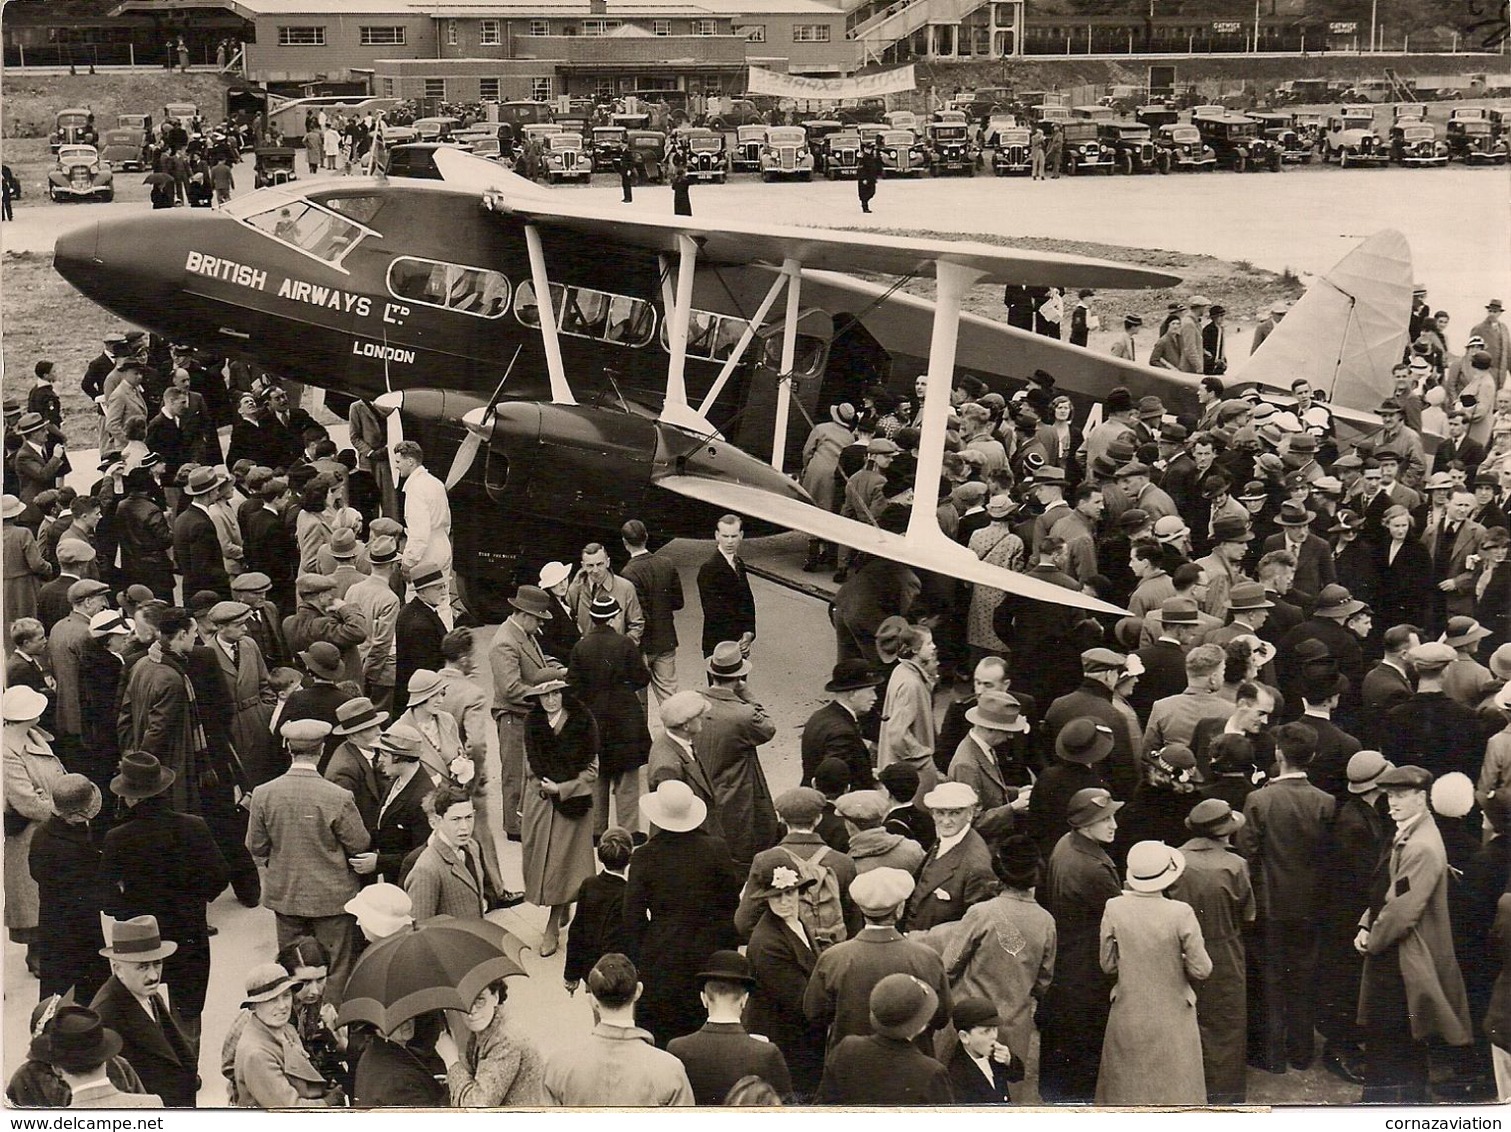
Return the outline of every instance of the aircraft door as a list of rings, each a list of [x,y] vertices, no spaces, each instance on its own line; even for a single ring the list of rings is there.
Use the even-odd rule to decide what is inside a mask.
[[[826,311],[811,309],[799,314],[790,389],[791,393],[783,449],[783,469],[795,472],[804,443],[816,420],[820,389],[834,335],[834,320]],[[744,451],[766,458],[772,451],[777,420],[785,324],[780,320],[763,327],[757,337],[758,349],[745,400],[732,440]]]

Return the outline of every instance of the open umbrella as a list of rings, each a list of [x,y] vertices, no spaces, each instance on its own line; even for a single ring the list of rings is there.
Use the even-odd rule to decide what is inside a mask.
[[[525,944],[507,930],[486,920],[463,920],[442,916],[407,927],[371,946],[357,961],[345,990],[345,997],[337,1022],[368,1021],[385,1033],[409,1019],[436,1010],[469,1010],[479,991],[499,978],[526,974],[517,959]]]

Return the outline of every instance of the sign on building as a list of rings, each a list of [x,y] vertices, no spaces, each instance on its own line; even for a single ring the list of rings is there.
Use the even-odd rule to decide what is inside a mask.
[[[1242,27],[1241,23],[1237,21],[1214,21],[1212,25],[1213,31],[1218,34],[1235,34],[1241,31]]]
[[[1356,34],[1358,30],[1358,25],[1356,21],[1337,21],[1329,23],[1329,33],[1336,35],[1349,35]]]
[[[756,94],[801,99],[815,99],[836,101],[878,96],[916,90],[914,68],[912,64],[884,72],[841,78],[815,78],[781,73],[754,66],[749,67],[749,92]]]

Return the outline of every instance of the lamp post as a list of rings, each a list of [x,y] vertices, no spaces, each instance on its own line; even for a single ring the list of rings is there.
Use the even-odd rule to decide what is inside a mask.
[[[1370,39],[1370,51],[1374,52],[1378,50],[1377,34],[1377,16],[1378,0],[1371,0]]]

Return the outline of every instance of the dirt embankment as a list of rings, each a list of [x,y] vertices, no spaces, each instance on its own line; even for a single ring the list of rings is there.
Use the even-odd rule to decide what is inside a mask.
[[[211,73],[193,72],[185,74],[165,71],[108,72],[92,75],[34,74],[12,71],[5,75],[4,101],[0,113],[0,128],[6,138],[46,137],[52,130],[56,112],[65,108],[86,107],[94,112],[100,129],[114,127],[118,113],[150,113],[159,120],[166,102],[194,102],[207,119],[218,122],[225,116],[225,90],[233,81]]]

